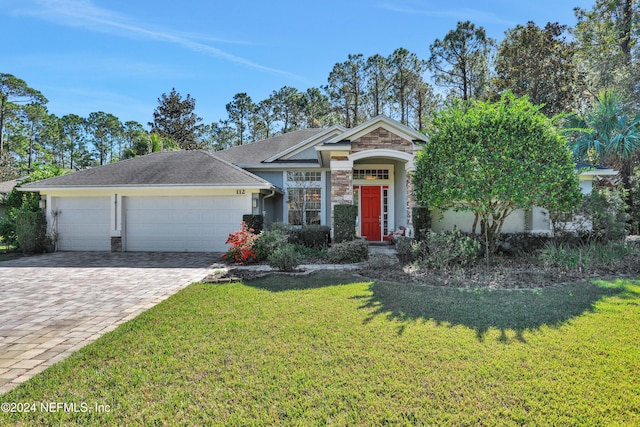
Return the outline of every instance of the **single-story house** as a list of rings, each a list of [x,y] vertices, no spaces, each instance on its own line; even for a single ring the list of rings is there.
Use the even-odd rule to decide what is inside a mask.
[[[59,250],[170,251],[225,251],[227,235],[238,230],[244,214],[263,214],[266,223],[282,221],[295,225],[312,224],[331,225],[333,208],[336,204],[356,204],[358,208],[358,233],[369,241],[383,241],[390,232],[404,226],[412,233],[411,208],[416,204],[413,192],[412,173],[417,154],[427,142],[426,136],[386,116],[378,116],[352,129],[337,125],[327,128],[303,129],[211,154],[204,151],[159,152],[25,185],[22,189],[41,192],[51,233],[57,233]],[[533,211],[533,221],[515,217],[510,228],[517,232],[541,227]],[[589,188],[593,175],[582,175],[585,190]]]

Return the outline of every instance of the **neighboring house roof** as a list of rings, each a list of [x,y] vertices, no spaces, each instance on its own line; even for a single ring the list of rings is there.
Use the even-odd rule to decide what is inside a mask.
[[[141,186],[255,186],[266,188],[273,188],[272,184],[205,151],[200,150],[163,151],[117,162],[27,184],[20,188],[26,190],[35,190],[57,188]]]
[[[231,163],[238,165],[257,165],[263,163],[268,159],[286,151],[306,140],[327,131],[326,129],[318,128],[313,128],[309,129],[304,129],[282,134],[263,140],[230,148],[225,150],[216,152],[215,155]]]
[[[606,166],[594,165],[583,162],[577,162],[575,168],[581,175],[586,176],[614,176],[618,174],[618,171],[607,167]]]
[[[0,183],[0,195],[2,195],[10,193],[13,189],[13,188],[21,181],[17,179],[16,180],[12,180],[1,182]]]

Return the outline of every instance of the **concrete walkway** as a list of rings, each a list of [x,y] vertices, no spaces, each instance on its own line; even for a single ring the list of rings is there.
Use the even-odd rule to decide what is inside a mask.
[[[109,253],[93,252],[83,253],[60,252],[51,254],[14,259],[0,263],[0,394],[4,393],[106,333],[155,305],[191,283],[203,279],[212,268],[221,267],[219,254],[149,253]]]

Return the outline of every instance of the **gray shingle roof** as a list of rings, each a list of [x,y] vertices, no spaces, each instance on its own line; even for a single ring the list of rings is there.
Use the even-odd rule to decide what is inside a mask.
[[[252,143],[234,147],[221,151],[215,153],[215,155],[231,163],[245,165],[259,164],[273,156],[286,150],[307,139],[326,131],[326,129],[320,128],[309,128],[295,131],[283,134],[270,138]]]
[[[200,150],[188,151],[165,151],[125,160],[110,164],[76,172],[66,175],[26,184],[21,188],[86,187],[113,186],[143,186],[152,185],[171,186],[236,185],[257,185],[263,187],[271,186],[268,182],[254,175],[208,153]]]
[[[20,181],[16,179],[17,180],[12,180],[8,181],[0,182],[0,194],[6,194],[12,191],[12,190]]]

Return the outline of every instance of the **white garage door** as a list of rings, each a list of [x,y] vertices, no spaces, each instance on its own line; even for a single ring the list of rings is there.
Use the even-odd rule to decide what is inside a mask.
[[[249,213],[251,201],[244,197],[211,196],[207,197],[129,197],[125,199],[126,216],[126,251],[225,252],[228,248],[225,242],[229,234],[239,229],[243,214]]]
[[[54,198],[54,209],[59,212],[57,217],[58,239],[58,249],[65,251],[107,251],[111,250],[110,235],[110,200],[107,196],[103,198],[91,197],[65,198]]]

